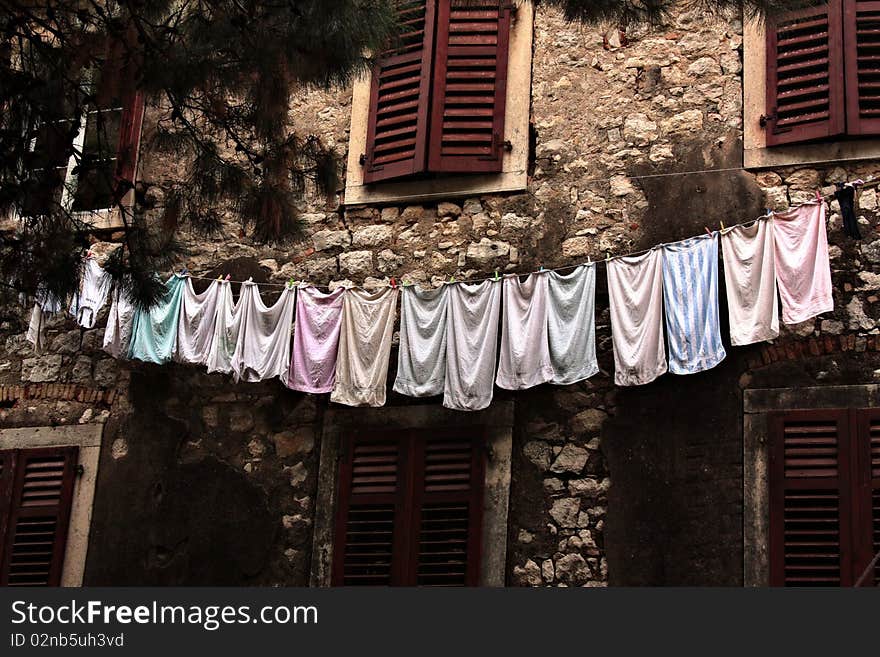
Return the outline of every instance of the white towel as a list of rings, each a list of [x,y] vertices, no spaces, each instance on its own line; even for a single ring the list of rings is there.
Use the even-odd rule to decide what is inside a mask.
[[[240,295],[238,303],[233,303],[231,284],[227,281],[219,281],[220,288],[214,323],[214,330],[209,349],[206,364],[208,373],[219,372],[228,374],[233,372],[232,360],[237,346],[241,325],[243,304],[241,302],[242,296]]]
[[[503,282],[503,313],[501,345],[496,383],[499,387],[511,390],[527,389],[551,381],[554,375],[550,356],[548,334],[548,308],[547,304],[549,272],[530,274],[523,283],[517,274],[505,276]]]
[[[241,311],[240,330],[235,351],[232,358],[233,379],[256,382],[278,377],[286,384],[290,365],[291,334],[294,317],[296,290],[285,285],[278,299],[270,308],[262,302],[258,285],[252,282],[242,283],[240,303]]]
[[[388,288],[373,294],[357,289],[347,289],[344,296],[343,316],[336,370],[336,378],[330,401],[351,406],[384,406],[386,398],[386,385],[398,294],[398,288]]]
[[[448,289],[445,285],[435,289],[422,290],[415,286],[403,287],[401,302],[400,341],[397,374],[393,388],[397,392],[414,397],[427,397],[441,394],[444,388],[446,363]]]
[[[778,308],[773,235],[773,222],[769,220],[759,220],[749,225],[737,226],[721,231],[725,283],[729,314],[731,345],[746,345],[776,338],[779,333],[779,312]]]
[[[184,287],[178,324],[178,332],[175,358],[178,362],[205,365],[207,361],[215,326],[218,302],[220,298],[221,286],[219,281],[213,280],[205,291],[199,294],[195,292],[191,278],[187,278]]]
[[[475,411],[488,407],[492,400],[495,372],[502,285],[500,281],[485,281],[474,285],[460,283],[449,286],[447,326],[447,363],[443,406],[456,410]]]
[[[94,258],[88,258],[85,263],[78,293],[73,296],[70,308],[70,313],[82,327],[89,329],[93,328],[98,313],[105,303],[111,287],[112,277],[98,264]]]
[[[779,213],[773,213],[776,277],[782,305],[782,321],[786,324],[797,324],[825,312],[831,312],[834,308],[827,239],[824,203],[811,203]]]
[[[595,299],[596,267],[594,263],[578,267],[566,275],[550,271],[548,305],[548,332],[550,356],[554,373],[552,383],[560,385],[568,385],[591,377],[599,371],[596,353],[595,328]]]
[[[103,350],[116,358],[122,358],[127,356],[131,339],[136,308],[124,293],[120,291],[118,284],[112,295],[112,301],[104,334],[103,345]]]
[[[663,261],[661,249],[653,249],[642,255],[614,258],[608,262],[608,283],[615,369],[615,384],[624,386],[647,384],[667,371],[667,364],[663,331],[663,282],[662,267]]]
[[[32,344],[37,353],[41,353],[45,347],[45,320],[48,315],[56,313],[62,309],[62,304],[60,300],[52,295],[47,294],[43,289],[37,292],[35,303],[30,315],[30,319],[26,336],[26,340]],[[23,301],[25,295],[20,295]]]

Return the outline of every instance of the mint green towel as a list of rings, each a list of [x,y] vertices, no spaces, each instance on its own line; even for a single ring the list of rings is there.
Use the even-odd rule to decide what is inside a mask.
[[[138,310],[135,316],[130,346],[128,355],[130,359],[135,359],[158,364],[166,363],[172,359],[176,349],[178,322],[184,285],[186,277],[175,274],[165,282],[166,292],[158,304],[148,311]]]

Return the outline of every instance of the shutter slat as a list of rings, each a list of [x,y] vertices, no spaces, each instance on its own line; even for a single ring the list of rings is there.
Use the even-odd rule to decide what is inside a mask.
[[[381,54],[373,73],[367,133],[367,143],[364,161],[364,183],[372,183],[420,173],[426,169],[430,88],[436,0],[422,0],[415,2],[398,2],[398,17],[406,26],[406,30],[399,38],[394,48]],[[394,139],[405,134],[409,136],[406,140]]]
[[[510,25],[510,7],[473,0],[453,6],[451,0],[439,0],[436,57],[433,88],[432,121],[429,154],[429,170],[439,172],[496,172],[502,170],[504,147],[504,120]]]
[[[74,486],[75,470],[78,450],[74,447],[21,450],[17,453],[10,492],[4,499],[9,499],[9,512],[0,573],[0,583],[12,586],[57,586],[60,581]]]
[[[766,140],[768,146],[807,141],[843,133],[845,126],[845,107],[842,80],[843,73],[842,10],[841,0],[830,0],[827,5],[787,13],[767,25],[767,111]]]

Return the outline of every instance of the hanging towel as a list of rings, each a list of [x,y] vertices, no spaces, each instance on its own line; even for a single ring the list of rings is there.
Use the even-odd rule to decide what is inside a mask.
[[[667,371],[667,365],[663,332],[663,301],[662,250],[653,249],[644,254],[614,258],[608,262],[607,270],[615,370],[615,384],[624,386],[647,384]]]
[[[241,303],[242,295],[240,295],[238,303],[234,303],[231,285],[228,281],[218,281],[219,286],[218,299],[215,314],[213,334],[211,340],[206,363],[208,373],[220,372],[228,374],[233,372],[232,361],[237,345],[240,332],[243,304]]]
[[[578,267],[565,276],[554,271],[549,273],[548,322],[549,351],[553,372],[552,384],[567,385],[589,378],[599,371],[596,354],[595,331],[595,297],[596,267],[594,263]]]
[[[177,346],[175,358],[178,362],[204,365],[207,361],[215,326],[217,307],[221,289],[220,282],[214,279],[203,293],[196,294],[191,278],[187,277],[183,289],[177,335]]]
[[[401,302],[400,339],[397,375],[393,387],[396,392],[414,397],[426,397],[442,394],[444,387],[446,363],[448,289],[445,285],[435,289],[422,290],[415,286],[403,287]]]
[[[474,411],[486,408],[492,401],[498,343],[498,327],[501,308],[502,288],[501,281],[487,281],[471,285],[462,283],[450,285],[448,295],[446,371],[443,406],[457,410]]]
[[[136,309],[127,296],[117,285],[112,294],[112,301],[105,330],[103,342],[103,350],[116,358],[125,358],[129,351]]]
[[[331,401],[352,406],[383,406],[386,398],[386,384],[398,294],[398,288],[388,288],[373,294],[357,289],[347,289],[344,294],[343,315],[336,368],[336,379],[331,395]]]
[[[782,321],[786,324],[797,324],[834,308],[830,273],[824,203],[810,203],[779,213],[773,213],[776,277],[782,305]]]
[[[278,377],[286,384],[290,366],[291,333],[294,316],[296,289],[285,286],[278,299],[271,307],[267,307],[262,300],[258,285],[252,282],[242,283],[240,303],[242,316],[239,337],[232,360],[233,377],[237,381],[257,382]]]
[[[287,384],[291,389],[309,393],[318,394],[330,392],[334,386],[338,344],[342,324],[343,288],[339,288],[329,293],[324,293],[313,287],[299,287],[296,303],[296,316],[290,369]]]
[[[759,220],[751,224],[732,227],[721,231],[721,241],[723,254],[725,281],[729,314],[731,345],[746,345],[776,338],[779,333],[779,324],[772,220]]]
[[[176,349],[178,321],[183,290],[186,277],[175,274],[165,282],[166,292],[157,304],[149,310],[138,310],[135,315],[129,354],[129,358],[160,364],[170,361]]]
[[[83,272],[79,290],[73,297],[70,308],[70,314],[75,317],[78,324],[83,327],[89,329],[94,327],[97,314],[106,302],[112,283],[112,277],[97,262],[94,258],[88,258],[83,268]]]
[[[667,334],[669,345],[669,371],[676,374],[690,374],[713,368],[727,356],[720,337],[718,289],[718,233],[714,232],[709,235],[696,237],[663,246],[663,269],[664,299]]]
[[[26,336],[26,340],[32,344],[37,353],[41,353],[45,347],[45,320],[48,315],[57,313],[62,307],[61,301],[57,297],[48,294],[43,290],[39,290],[36,296],[36,300],[30,315],[30,319]]]
[[[502,388],[512,390],[526,389],[551,381],[554,375],[550,357],[548,337],[548,309],[547,305],[549,272],[531,273],[523,283],[517,274],[505,276],[503,280],[503,315],[500,352],[496,384]]]

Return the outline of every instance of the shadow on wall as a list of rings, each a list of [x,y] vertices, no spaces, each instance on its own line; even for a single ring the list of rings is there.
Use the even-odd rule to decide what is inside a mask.
[[[258,584],[268,564],[277,531],[265,491],[234,467],[209,454],[181,462],[180,451],[186,442],[198,438],[190,436],[184,423],[168,417],[160,408],[172,386],[173,371],[156,367],[145,374],[133,374],[131,388],[133,413],[120,430],[128,447],[126,458],[114,459],[109,447],[114,437],[106,436],[96,496],[85,581],[89,585],[177,585],[181,586]]]

